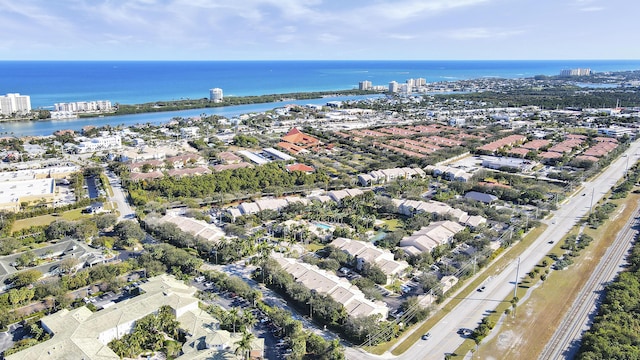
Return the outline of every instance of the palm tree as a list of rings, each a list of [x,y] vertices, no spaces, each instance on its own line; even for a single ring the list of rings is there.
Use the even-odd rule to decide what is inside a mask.
[[[108,344],[111,349],[122,359],[123,358],[127,355],[127,350],[128,348],[124,342],[118,339],[115,339]]]
[[[231,319],[233,326],[233,332],[235,335],[235,326],[236,322],[239,318],[239,313],[238,308],[234,307],[233,307],[228,311],[228,315],[232,318]]]
[[[254,314],[249,311],[243,311],[242,321],[247,330],[250,331],[252,330],[254,325],[257,323],[257,319]]]
[[[242,338],[238,341],[234,343],[237,347],[235,351],[235,355],[241,355],[243,359],[249,359],[253,341],[255,337],[251,332],[244,330],[242,334]]]

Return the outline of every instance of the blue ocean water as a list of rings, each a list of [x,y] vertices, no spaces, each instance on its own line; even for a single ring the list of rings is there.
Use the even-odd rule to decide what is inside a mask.
[[[515,78],[530,77],[536,75],[557,75],[563,68],[590,68],[596,72],[640,69],[640,60],[553,60],[549,61],[70,61],[0,61],[0,94],[15,93],[30,95],[33,108],[51,109],[54,103],[99,100],[109,100],[113,103],[133,104],[164,100],[192,99],[208,97],[210,88],[218,87],[223,89],[225,97],[299,92],[355,89],[360,81],[369,80],[375,85],[386,85],[391,81],[404,82],[410,78],[424,78],[429,82],[452,81],[485,77]],[[5,129],[0,132],[12,132],[16,135],[48,135],[53,127],[78,129],[82,121],[63,121],[43,127],[43,122],[28,124],[15,124],[3,123]],[[138,118],[115,119],[106,117],[94,120],[94,124],[101,125],[107,123],[128,124],[132,121],[157,123],[160,116],[166,122],[172,117],[168,115],[147,114]],[[217,109],[218,113],[226,116],[225,111],[235,112],[235,109]],[[257,109],[250,111],[265,111]]]
[[[640,69],[640,61],[598,60],[564,60],[560,61],[205,61],[8,61],[0,62],[0,94],[17,92],[31,96],[33,108],[48,108],[59,102],[106,100],[119,103],[130,104],[186,98],[208,98],[210,88],[222,88],[225,96],[239,96],[314,91],[353,89],[363,80],[369,80],[375,85],[386,85],[391,81],[405,82],[409,78],[426,78],[428,82],[449,81],[485,77],[519,78],[537,75],[557,75],[563,68],[590,68],[596,72]]]

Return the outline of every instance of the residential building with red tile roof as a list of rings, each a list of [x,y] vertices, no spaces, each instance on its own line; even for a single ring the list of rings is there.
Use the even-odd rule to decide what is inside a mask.
[[[406,138],[401,140],[393,140],[389,141],[390,146],[391,145],[396,146],[403,148],[423,154],[429,154],[434,152],[435,150],[423,147],[424,146],[419,145],[415,145],[407,141],[406,142]]]
[[[205,174],[210,174],[211,172],[210,168],[204,167],[196,167],[192,168],[184,168],[172,169],[167,171],[167,175],[174,177],[197,176]]]
[[[604,157],[613,150],[618,147],[618,144],[613,142],[600,142],[580,154],[586,156],[599,157]]]
[[[286,166],[286,167],[289,172],[298,171],[304,172],[307,173],[311,173],[315,171],[315,168],[304,164],[296,163],[295,164],[291,164]]]
[[[509,146],[513,146],[523,142],[527,139],[525,135],[520,135],[514,134],[516,135],[511,135],[506,137],[489,143],[482,146],[478,148],[479,150],[493,152],[497,151],[502,148]]]
[[[387,137],[391,135],[387,134],[378,131],[367,129],[361,129],[359,130],[351,130],[350,133],[354,134],[361,137]]]
[[[294,127],[287,134],[281,138],[282,142],[278,143],[278,146],[296,155],[307,150],[314,149],[321,145],[320,141],[312,136],[306,134]]]
[[[520,157],[525,157],[531,150],[519,147],[517,148],[513,148],[507,151],[508,154],[510,155],[514,155]]]
[[[548,151],[552,152],[565,153],[569,153],[583,146],[584,140],[577,138],[570,138],[555,145],[548,149]]]
[[[597,137],[593,140],[600,142],[609,142],[618,143],[618,140],[614,138],[610,137]]]
[[[413,157],[421,158],[425,157],[425,155],[415,152],[407,150],[397,147],[380,143],[373,143],[374,147],[379,147],[387,149],[397,153]]]
[[[576,160],[584,160],[593,162],[597,162],[599,160],[598,157],[585,155],[580,155],[575,157]]]
[[[134,173],[137,172],[141,172],[144,166],[147,165],[152,168],[157,169],[161,169],[165,167],[165,162],[161,160],[146,160],[148,161],[133,162],[128,164],[128,169],[129,167],[130,172]]]
[[[431,137],[424,138],[422,139],[427,139],[429,142],[442,146],[448,147],[459,146],[463,144],[461,141],[451,139],[439,136],[429,136]]]
[[[289,143],[296,144],[302,146],[311,146],[320,144],[319,140],[313,137],[302,132],[294,127],[284,136],[283,135],[282,140]]]
[[[561,158],[562,156],[562,154],[558,152],[554,152],[548,151],[547,152],[543,152],[537,155],[542,159],[546,159],[548,160],[550,159],[554,159]]]
[[[217,154],[217,158],[221,160],[223,162],[228,165],[231,164],[237,164],[241,162],[242,162],[242,158],[239,156],[231,152],[221,152]]]
[[[169,164],[176,168],[181,168],[190,164],[198,164],[203,165],[204,161],[203,157],[198,154],[184,154],[182,155],[174,156],[166,158],[165,162]]]
[[[249,167],[254,166],[249,163],[245,162],[239,162],[241,163],[227,164],[219,164],[212,167],[216,171],[232,170],[235,169]]]
[[[380,132],[389,133],[387,134],[402,136],[410,136],[416,134],[416,132],[407,129],[403,129],[396,127],[391,127],[389,128],[383,128],[379,129]]]
[[[130,176],[130,180],[134,181],[138,181],[148,179],[155,179],[164,177],[163,173],[159,171],[152,171],[154,172],[144,173],[131,173]]]
[[[525,143],[524,144],[520,146],[525,149],[532,150],[537,150],[550,144],[550,140],[538,139],[537,140],[533,140]]]

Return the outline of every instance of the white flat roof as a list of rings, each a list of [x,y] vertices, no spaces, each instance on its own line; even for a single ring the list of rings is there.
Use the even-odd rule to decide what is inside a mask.
[[[48,179],[36,179],[16,181],[9,181],[3,182],[0,188],[0,203],[9,203],[17,201],[22,197],[33,196],[38,196],[53,195],[55,191],[55,180],[50,178]]]
[[[262,150],[282,160],[287,161],[291,160],[295,160],[295,158],[276,149],[272,148],[265,148]]]
[[[259,165],[261,165],[269,163],[270,161],[256,154],[246,150],[239,150],[238,153],[245,156],[250,160],[255,163]]]

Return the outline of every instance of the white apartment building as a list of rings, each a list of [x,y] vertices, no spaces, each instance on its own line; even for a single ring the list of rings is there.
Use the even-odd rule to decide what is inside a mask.
[[[180,135],[182,138],[189,139],[197,137],[199,132],[199,128],[197,127],[186,127],[180,129]]]
[[[242,335],[220,330],[219,322],[205,311],[199,308],[199,300],[195,297],[197,289],[187,285],[171,276],[165,274],[151,278],[147,282],[140,284],[141,294],[127,299],[95,312],[83,306],[72,310],[64,309],[41,319],[42,328],[51,335],[50,339],[5,357],[11,360],[33,360],[37,359],[62,360],[72,359],[99,360],[117,360],[122,358],[106,345],[111,341],[133,332],[136,322],[146,316],[158,312],[161,307],[168,306],[182,329],[187,329],[180,359],[235,359],[236,346]],[[250,355],[251,359],[264,358],[264,338],[256,338],[251,341]]]
[[[121,136],[117,135],[112,136],[104,136],[88,139],[90,140],[80,142],[76,147],[76,153],[86,153],[98,151],[102,150],[117,149],[122,148]]]
[[[424,78],[416,78],[415,81],[414,85],[417,87],[422,87],[426,86],[426,79]]]
[[[398,179],[424,178],[426,174],[422,169],[405,167],[406,168],[396,168],[377,170],[372,171],[366,174],[358,174],[358,182],[363,186],[368,186],[376,184],[384,183]]]
[[[450,242],[455,234],[463,230],[463,226],[457,223],[448,220],[446,221],[442,221],[434,222],[427,226],[422,228],[411,235],[402,239],[399,246],[409,255],[418,255],[424,252],[430,252],[436,247]]]
[[[611,126],[607,128],[598,128],[596,133],[600,134],[617,138],[627,135],[631,137],[631,138],[635,138],[636,131],[634,129],[625,127],[613,126]]]
[[[216,103],[219,103],[223,101],[223,90],[220,88],[214,88],[210,89],[210,100]]]
[[[373,243],[359,241],[346,238],[337,238],[330,244],[333,246],[356,258],[356,268],[361,271],[365,263],[369,263],[377,265],[387,276],[388,283],[395,275],[402,274],[410,265],[404,261],[396,261],[392,252],[386,249],[377,248]]]
[[[18,93],[9,93],[6,95],[0,96],[0,114],[5,115],[10,115],[15,113],[19,114],[23,114],[27,113],[31,111],[31,105],[30,96],[22,95]]]
[[[399,86],[397,82],[395,81],[391,81],[390,83],[389,81],[388,91],[391,93],[397,93],[399,88]]]
[[[337,302],[341,303],[349,316],[356,317],[376,315],[380,314],[380,319],[386,319],[388,315],[388,306],[383,302],[368,300],[362,292],[357,286],[351,284],[347,279],[341,278],[317,267],[294,259],[282,257],[273,258],[278,262],[282,269],[293,276],[296,282],[300,283],[309,289],[317,291],[318,293],[327,295]]]
[[[591,69],[589,68],[577,68],[575,69],[565,69],[561,70],[560,75],[561,76],[586,76],[591,75]]]
[[[359,82],[359,90],[371,90],[372,88],[372,82],[370,81],[365,81],[367,80]]]
[[[54,108],[56,112],[60,111],[69,112],[82,112],[105,111],[110,111],[113,109],[112,104],[109,100],[99,100],[95,101],[84,101],[64,103],[55,103]]]
[[[411,89],[412,89],[416,86],[415,81],[415,79],[414,79],[410,78],[412,79],[407,79],[406,81],[406,85]]]

